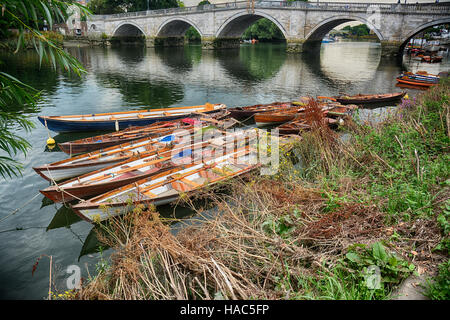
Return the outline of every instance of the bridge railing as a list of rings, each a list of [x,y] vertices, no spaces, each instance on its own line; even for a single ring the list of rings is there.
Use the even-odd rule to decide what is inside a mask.
[[[256,0],[253,5],[249,5],[249,1],[239,1],[226,3],[212,4],[207,4],[200,6],[177,8],[162,9],[145,11],[131,12],[107,15],[95,15],[90,18],[93,20],[101,20],[115,18],[120,18],[144,16],[162,15],[223,10],[241,8],[246,8],[250,10],[252,8],[297,8],[305,10],[332,11],[354,11],[358,12],[365,11],[372,9],[378,10],[383,13],[394,13],[398,12],[411,13],[431,13],[450,14],[450,2],[441,3],[419,4],[366,3],[347,3],[325,2],[308,2],[298,1],[292,2],[284,1]]]

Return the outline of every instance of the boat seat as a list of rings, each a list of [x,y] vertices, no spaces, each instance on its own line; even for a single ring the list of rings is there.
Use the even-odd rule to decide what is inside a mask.
[[[182,181],[175,181],[171,183],[172,188],[177,191],[180,192],[186,192],[191,190],[192,188],[193,187]]]
[[[200,186],[201,186],[207,183],[208,181],[208,179],[204,177],[198,177],[198,178],[191,180],[193,182]]]
[[[201,186],[201,185],[197,183],[193,180],[185,179],[187,178],[183,178],[179,180],[184,183],[185,183],[194,187],[198,187]]]

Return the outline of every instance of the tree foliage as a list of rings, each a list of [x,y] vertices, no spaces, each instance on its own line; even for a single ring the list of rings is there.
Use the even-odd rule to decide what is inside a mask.
[[[85,71],[81,64],[73,57],[39,31],[44,18],[49,27],[58,22],[67,21],[72,13],[72,5],[80,9],[83,14],[89,14],[88,10],[82,6],[71,1],[49,0],[3,0],[0,4],[2,18],[18,29],[17,45],[15,49],[15,53],[25,48],[25,40],[32,43],[33,47],[38,54],[40,65],[43,61],[55,68],[60,67],[69,72],[73,72],[79,75]],[[35,111],[40,93],[16,78],[4,72],[0,72],[0,174],[3,178],[17,175],[21,173],[22,165],[14,157],[20,153],[26,154],[27,150],[31,147],[28,141],[16,134],[15,127],[28,131],[35,126],[24,112]]]
[[[138,11],[153,10],[179,7],[179,1],[175,0],[110,0],[91,0],[88,5],[89,9],[95,14],[109,14]]]
[[[194,41],[193,42],[197,41],[201,41],[201,36],[197,30],[193,27],[191,26],[186,32],[184,37],[190,41]]]
[[[347,26],[343,28],[343,30],[347,30],[349,31],[351,35],[360,36],[362,36],[369,35],[370,29],[367,25],[363,24],[359,24],[361,25],[353,26]]]
[[[243,34],[242,37],[244,39],[256,39],[265,41],[280,40],[285,38],[279,28],[271,21],[265,18],[262,18],[249,27]]]
[[[199,2],[197,6],[202,6],[207,4],[211,4],[210,1],[206,0],[203,0]]]

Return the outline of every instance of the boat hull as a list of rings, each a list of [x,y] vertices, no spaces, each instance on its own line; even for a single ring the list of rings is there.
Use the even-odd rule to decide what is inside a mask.
[[[295,119],[296,115],[295,113],[289,114],[279,114],[279,115],[267,113],[263,113],[259,114],[255,114],[254,116],[255,122],[258,127],[261,127],[275,125],[287,122],[292,120]]]
[[[142,179],[147,178],[160,172],[153,172],[146,174],[141,174],[131,177],[119,180],[96,184],[92,185],[88,185],[72,186],[64,188],[60,188],[57,186],[52,186],[40,191],[43,195],[55,202],[68,202],[79,198],[84,199],[101,194],[126,185],[133,183]]]
[[[127,158],[119,158],[113,160],[91,163],[75,165],[57,166],[47,166],[35,167],[33,168],[40,176],[49,181],[59,181],[71,178],[82,175],[86,173],[94,171],[105,168],[111,165],[117,164],[123,161],[127,160]]]
[[[234,109],[230,109],[230,116],[238,120],[245,120],[250,118],[253,117],[254,114],[258,112],[259,111],[251,111]]]
[[[352,98],[348,99],[342,98],[336,98],[336,101],[340,103],[345,105],[350,104],[362,104],[377,103],[388,102],[397,101],[401,99],[406,93],[407,92],[402,92],[390,96],[382,97],[375,97],[371,99],[364,99]]]
[[[409,79],[403,79],[397,78],[397,82],[403,84],[411,85],[415,86],[430,87],[437,84],[437,83],[428,82],[424,81],[420,81]]]
[[[137,140],[147,137],[151,136],[151,134],[146,135],[142,135],[132,138],[123,139],[119,140],[113,140],[105,142],[101,142],[77,144],[68,142],[62,143],[58,143],[58,146],[64,153],[72,155],[77,154],[86,153],[115,146],[120,144]]]
[[[57,132],[75,132],[98,131],[115,131],[116,127],[116,121],[118,122],[119,131],[120,130],[135,126],[144,126],[152,124],[156,122],[172,120],[185,118],[187,114],[183,114],[183,115],[156,117],[144,119],[116,120],[98,121],[71,121],[56,119],[51,119],[40,116],[38,118],[41,123],[45,126],[46,125],[49,130]]]
[[[213,109],[203,110],[206,108],[196,107],[183,107],[179,108],[155,109],[154,110],[161,113],[166,111],[177,112],[179,114],[165,115],[154,115],[142,117],[138,117],[139,112],[130,112],[130,114],[138,114],[126,119],[115,118],[103,120],[73,120],[74,117],[79,118],[83,116],[63,116],[59,117],[43,116],[38,116],[39,121],[51,131],[60,132],[75,132],[98,131],[114,131],[136,126],[146,126],[156,122],[173,120],[185,118],[186,116],[200,112],[203,114],[212,114],[223,110],[227,107],[224,105],[216,105]],[[118,113],[91,115],[86,115],[86,117],[106,117],[109,115],[118,117],[121,114],[125,114],[125,112],[118,112]],[[150,108],[149,112],[153,112]]]

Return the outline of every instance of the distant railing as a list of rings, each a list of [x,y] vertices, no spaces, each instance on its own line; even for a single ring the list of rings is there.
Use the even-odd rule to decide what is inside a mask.
[[[378,9],[382,13],[421,13],[444,14],[450,14],[450,2],[443,3],[417,4],[405,4],[379,3],[375,4],[371,3],[346,3],[324,2],[311,2],[295,1],[295,2],[281,1],[259,0],[254,2],[254,8],[287,8],[316,11],[322,11],[365,12],[369,9]],[[173,14],[199,12],[205,12],[219,10],[224,10],[242,8],[250,9],[249,1],[238,1],[236,2],[214,4],[207,4],[200,6],[185,7],[133,12],[105,15],[95,15],[90,18],[93,20],[101,20],[119,18]]]

